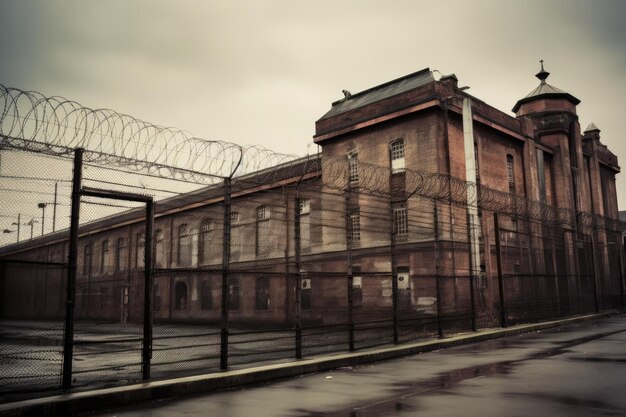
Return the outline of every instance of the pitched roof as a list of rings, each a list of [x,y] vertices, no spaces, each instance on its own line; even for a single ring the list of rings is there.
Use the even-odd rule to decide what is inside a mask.
[[[318,120],[321,120],[352,110],[408,91],[435,81],[434,76],[428,67],[419,71],[385,83],[348,96],[332,103],[332,108]]]
[[[516,103],[512,110],[513,112],[517,112],[522,104],[538,99],[547,98],[564,98],[576,105],[580,103],[580,100],[565,91],[546,83],[547,82],[543,81],[538,86],[527,95]]]

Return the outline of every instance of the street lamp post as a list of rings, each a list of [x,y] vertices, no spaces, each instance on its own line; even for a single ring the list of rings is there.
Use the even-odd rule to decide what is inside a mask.
[[[17,222],[13,222],[12,225],[15,225],[17,228],[17,241],[18,243],[20,239],[20,235],[21,217],[21,213],[18,213],[18,215]]]
[[[31,241],[33,237],[34,224],[38,222],[37,220],[33,219],[32,219],[25,225],[29,225],[31,229],[30,238]]]
[[[40,208],[42,209],[42,213],[41,230],[41,234],[43,237],[44,232],[45,214],[45,209],[47,205],[46,203],[38,203],[38,208]]]

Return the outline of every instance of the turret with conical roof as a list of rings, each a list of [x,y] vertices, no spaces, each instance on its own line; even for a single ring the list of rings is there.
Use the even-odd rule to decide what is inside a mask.
[[[546,111],[564,111],[576,114],[576,105],[580,103],[580,100],[568,93],[547,83],[546,80],[551,73],[545,71],[543,64],[543,60],[541,60],[541,70],[535,76],[540,80],[540,84],[526,96],[518,101],[515,105],[512,110],[518,117],[534,113],[538,113]]]

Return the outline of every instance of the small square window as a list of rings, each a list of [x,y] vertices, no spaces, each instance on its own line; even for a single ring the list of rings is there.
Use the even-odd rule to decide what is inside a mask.
[[[257,220],[260,221],[266,220],[270,219],[271,215],[270,207],[266,206],[262,206],[257,208]]]
[[[301,215],[308,214],[310,213],[310,199],[300,199],[300,206],[299,210]]]

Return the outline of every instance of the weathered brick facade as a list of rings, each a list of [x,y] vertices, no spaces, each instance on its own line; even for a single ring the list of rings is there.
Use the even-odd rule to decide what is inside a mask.
[[[545,83],[546,72],[539,73],[540,87],[514,105],[515,117],[502,112],[458,89],[456,77],[448,76],[436,81],[428,68],[334,102],[330,111],[316,122],[315,142],[323,147],[317,169],[304,179],[286,176],[264,186],[241,183],[233,195],[231,238],[230,316],[233,321],[283,322],[292,320],[295,295],[294,273],[313,284],[303,290],[302,319],[330,323],[340,320],[346,307],[348,286],[333,276],[349,271],[346,250],[350,236],[352,271],[358,282],[358,307],[373,315],[392,306],[393,276],[398,276],[399,309],[426,310],[429,300],[435,299],[433,276],[453,277],[442,283],[447,305],[466,306],[467,281],[457,280],[457,275],[476,275],[480,269],[482,298],[490,305],[497,302],[494,225],[491,217],[483,215],[476,227],[480,229],[480,265],[471,265],[468,254],[471,236],[457,231],[467,229],[467,207],[418,195],[409,195],[411,188],[405,169],[466,180],[466,163],[463,112],[463,100],[471,100],[477,182],[488,189],[544,203],[549,206],[618,219],[615,178],[619,170],[616,157],[600,142],[600,131],[593,125],[581,134],[576,111],[578,99]],[[168,272],[156,272],[153,291],[155,320],[220,320],[223,219],[223,188],[213,187],[196,194],[192,202],[184,196],[174,198],[157,211],[155,222],[155,266]],[[139,210],[85,225],[80,233],[76,316],[80,318],[132,321],[142,317],[142,222]],[[18,318],[63,316],[64,279],[60,271],[37,271],[32,278],[10,279],[11,267],[4,267],[1,316]],[[1,249],[4,259],[63,260],[67,250],[67,235],[59,233]],[[296,270],[293,228],[296,197],[308,200],[309,212],[302,212],[300,270]],[[505,273],[515,273],[526,261],[535,274],[545,273],[518,244],[518,261],[504,264]],[[538,227],[503,215],[501,227],[511,230],[527,229],[538,235],[544,232]],[[338,177],[335,161],[346,159],[343,189],[329,187],[325,176]],[[387,182],[394,191],[382,199],[364,185],[373,181]],[[406,216],[405,226],[394,237],[394,256],[389,255],[395,216]],[[389,168],[384,178],[368,178],[367,165]],[[615,267],[608,253],[597,261],[605,271]],[[402,157],[390,151],[396,141],[402,141]],[[576,259],[573,241],[566,251],[569,258]],[[608,237],[600,232],[594,239],[606,245]],[[575,274],[571,263],[562,268]],[[42,308],[41,296],[49,301]]]

